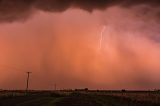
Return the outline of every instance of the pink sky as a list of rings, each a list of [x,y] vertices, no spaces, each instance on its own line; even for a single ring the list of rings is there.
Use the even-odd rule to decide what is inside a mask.
[[[149,89],[160,88],[160,77],[159,79],[160,71],[160,42],[159,33],[160,23],[154,16],[156,12],[149,12],[148,14],[142,15],[140,9],[141,8],[149,8],[147,7],[139,6],[129,9],[116,6],[113,6],[103,11],[96,10],[91,13],[80,9],[74,9],[72,8],[60,13],[54,13],[38,11],[28,19],[25,21],[22,20],[11,23],[1,23],[0,26],[0,87],[3,89],[25,89],[26,79],[26,71],[30,71],[32,72],[30,80],[30,89],[53,89],[56,82],[58,89],[77,88],[83,88],[87,87],[91,89]],[[103,26],[107,26],[103,34],[102,45],[101,49],[99,49],[100,34]]]

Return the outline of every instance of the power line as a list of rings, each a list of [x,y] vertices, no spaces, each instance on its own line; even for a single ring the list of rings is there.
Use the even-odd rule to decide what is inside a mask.
[[[55,84],[54,86],[55,88],[55,92],[57,89],[57,84]]]
[[[17,67],[10,65],[4,64],[0,64],[0,68],[4,69],[2,68],[8,69],[12,69],[13,70],[14,68],[14,71],[23,71],[27,70],[21,67]]]

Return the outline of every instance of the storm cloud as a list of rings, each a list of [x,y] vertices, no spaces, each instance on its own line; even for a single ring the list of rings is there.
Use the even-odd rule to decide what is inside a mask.
[[[124,88],[129,89],[148,89],[159,88],[160,78],[159,80],[160,60],[160,29],[160,1],[158,0],[0,0],[0,72],[1,70],[0,79],[0,85],[3,89],[7,89],[11,88],[16,89],[23,89],[25,86],[26,71],[32,71],[31,82],[31,89],[51,89],[52,84],[57,83],[59,88],[77,88],[86,87],[96,89],[120,89]],[[101,50],[99,50],[99,42],[102,29],[105,25],[106,27],[103,36]]]
[[[160,2],[159,0],[0,0],[0,22],[12,22],[16,20],[25,20],[27,19],[34,14],[37,10],[49,12],[62,12],[70,8],[78,8],[91,12],[96,9],[103,10],[109,7],[114,6],[121,6],[127,8],[132,7],[138,5],[147,5],[153,7],[157,7],[159,10]],[[145,13],[150,10],[145,9]]]

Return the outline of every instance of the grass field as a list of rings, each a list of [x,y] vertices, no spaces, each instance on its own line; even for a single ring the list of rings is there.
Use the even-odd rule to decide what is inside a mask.
[[[31,91],[27,93],[26,93],[23,91],[1,91],[0,94],[0,106],[160,106],[160,93],[158,92],[132,91],[123,92],[119,91],[59,91],[53,92],[55,91]]]

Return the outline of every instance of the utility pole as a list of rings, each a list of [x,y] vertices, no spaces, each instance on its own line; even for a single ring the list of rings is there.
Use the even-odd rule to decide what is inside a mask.
[[[27,72],[27,79],[26,90],[27,93],[29,86],[29,79],[31,72]]]
[[[55,92],[57,89],[57,85],[55,83],[54,88],[55,86]]]

